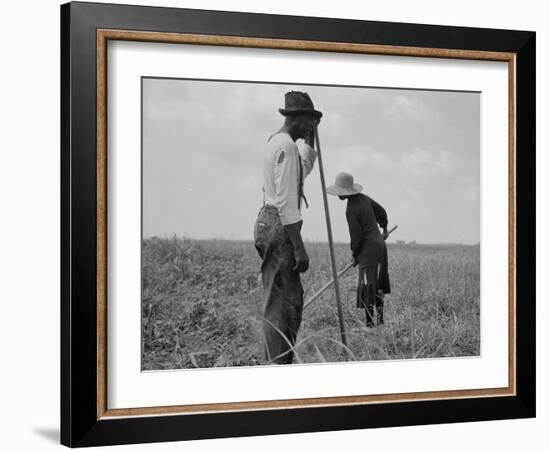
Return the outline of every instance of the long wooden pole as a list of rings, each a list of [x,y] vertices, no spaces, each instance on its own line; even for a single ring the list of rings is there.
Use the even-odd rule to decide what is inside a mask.
[[[317,149],[319,169],[320,175],[326,221],[330,254],[333,279],[335,290],[339,323],[341,338],[343,344],[347,347],[347,341],[345,331],[345,326],[343,316],[338,278],[335,257],[331,225],[328,202],[324,173],[318,128],[316,125],[315,130],[315,142]]]

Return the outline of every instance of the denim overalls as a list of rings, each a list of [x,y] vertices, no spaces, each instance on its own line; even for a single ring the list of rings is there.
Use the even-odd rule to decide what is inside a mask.
[[[254,229],[254,237],[256,250],[262,259],[261,268],[265,299],[265,306],[263,327],[266,347],[265,352],[266,359],[270,362],[278,364],[291,364],[294,356],[290,345],[294,345],[301,321],[304,293],[299,273],[294,271],[295,259],[292,244],[280,220],[277,208],[271,205],[264,205],[259,212]]]

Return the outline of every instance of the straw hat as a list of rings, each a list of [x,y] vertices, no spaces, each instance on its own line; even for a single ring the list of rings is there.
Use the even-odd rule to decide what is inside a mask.
[[[327,187],[326,192],[329,194],[339,196],[350,195],[354,195],[362,191],[363,189],[362,185],[354,183],[354,179],[352,175],[348,173],[342,172],[336,176],[336,179],[334,185]]]

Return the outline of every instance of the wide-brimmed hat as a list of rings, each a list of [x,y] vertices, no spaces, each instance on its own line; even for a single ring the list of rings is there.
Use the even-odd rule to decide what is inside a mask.
[[[348,173],[342,172],[337,174],[334,185],[327,187],[326,191],[328,194],[340,196],[350,195],[354,195],[362,191],[363,189],[362,185],[354,183],[354,179],[352,175]]]
[[[279,108],[279,112],[284,116],[294,114],[305,114],[303,113],[311,114],[318,118],[322,118],[322,112],[315,110],[313,103],[310,97],[306,92],[294,91],[290,91],[285,94],[285,108]]]

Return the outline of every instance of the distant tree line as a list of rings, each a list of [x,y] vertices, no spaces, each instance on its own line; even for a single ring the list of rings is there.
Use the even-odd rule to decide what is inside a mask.
[[[417,244],[415,240],[413,240],[407,243],[403,240],[398,240],[397,239],[396,244],[401,245],[415,245]]]

